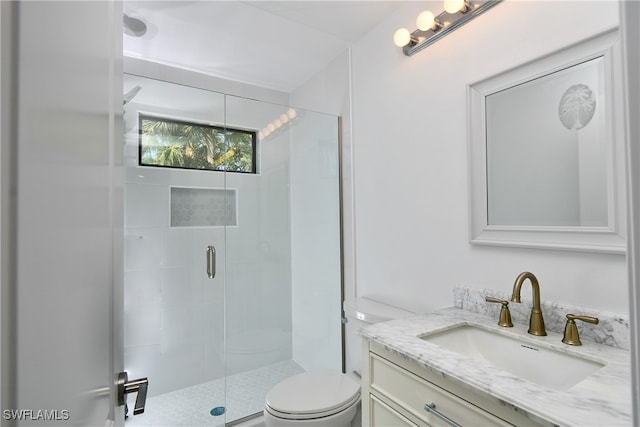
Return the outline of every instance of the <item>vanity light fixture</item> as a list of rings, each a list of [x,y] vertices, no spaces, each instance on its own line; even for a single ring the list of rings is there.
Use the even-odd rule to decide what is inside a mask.
[[[429,30],[436,31],[443,27],[443,23],[437,19],[431,11],[428,10],[421,12],[418,16],[416,20],[416,24],[419,30],[425,32]]]
[[[258,137],[261,141],[266,138],[270,135],[282,129],[287,125],[290,126],[295,120],[298,116],[298,112],[293,108],[289,108],[287,112],[281,114],[278,118],[274,119],[271,123],[267,124],[262,130],[258,132]]]
[[[503,0],[444,0],[444,11],[436,16],[430,11],[426,10],[419,14],[416,21],[417,29],[411,33],[406,28],[402,28],[396,31],[394,35],[394,42],[398,47],[402,47],[405,55],[410,56],[432,44],[443,37],[471,20],[502,1]]]

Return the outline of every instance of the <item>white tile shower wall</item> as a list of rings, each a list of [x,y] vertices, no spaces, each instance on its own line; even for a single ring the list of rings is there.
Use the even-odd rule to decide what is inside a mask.
[[[131,375],[146,376],[153,379],[150,396],[224,376],[222,347],[223,337],[223,301],[224,251],[218,252],[218,278],[212,281],[206,277],[204,266],[206,245],[223,242],[224,234],[222,230],[184,229],[169,228],[169,213],[168,186],[164,186],[164,191],[145,192],[145,188],[135,191],[140,187],[154,187],[143,184],[127,183],[134,193],[145,193],[147,197],[131,198],[126,213],[133,212],[132,218],[145,218],[142,214],[135,215],[135,210],[139,205],[141,210],[155,213],[148,218],[149,222],[159,224],[149,227],[126,225],[125,322],[125,366]],[[150,200],[148,194],[154,194],[162,200]],[[153,211],[146,208],[146,202],[153,206]]]
[[[224,246],[218,245],[218,277],[211,282],[204,274],[205,247],[211,243],[223,242],[223,231],[219,229],[204,229],[172,228],[167,225],[168,217],[163,214],[165,225],[155,227],[127,227],[129,245],[125,291],[128,304],[126,328],[126,360],[137,360],[137,365],[126,367],[132,372],[155,377],[152,395],[225,375],[222,336],[222,321],[224,294],[222,278],[228,281],[227,325],[232,336],[255,329],[256,325],[271,331],[290,330],[289,302],[290,298],[289,275],[288,257],[281,257],[283,250],[288,251],[288,238],[281,234],[269,238],[263,254],[253,242],[261,220],[252,217],[258,212],[255,197],[243,192],[244,184],[258,177],[244,177],[228,178],[240,187],[241,227],[228,229],[229,256],[234,258],[227,263]],[[238,346],[230,348],[227,373],[239,372],[291,357],[290,340],[277,334],[266,334],[281,345],[256,351],[254,340],[240,337]],[[274,224],[274,234],[286,230],[286,226]],[[150,358],[157,358],[154,362],[140,360],[140,354],[145,354]],[[147,303],[143,294],[144,290],[153,290]],[[156,367],[156,371],[146,372],[145,365]],[[268,259],[270,253],[276,255],[276,263]],[[268,216],[278,217],[284,215],[272,212]],[[284,188],[282,175],[278,186]],[[283,309],[273,309],[283,304]]]
[[[566,322],[566,314],[584,315],[597,317],[599,321],[598,326],[584,322],[577,322],[581,339],[586,339],[602,344],[628,350],[630,350],[629,319],[627,315],[620,315],[597,309],[580,307],[562,303],[549,301],[542,299],[541,304],[546,330],[563,333]],[[458,286],[454,288],[454,307],[492,316],[498,319],[501,305],[494,303],[486,303],[485,296],[491,296],[510,301],[511,292],[473,288]],[[521,295],[522,303],[510,303],[509,307],[513,323],[528,324],[532,305],[532,298],[527,283],[524,283]]]

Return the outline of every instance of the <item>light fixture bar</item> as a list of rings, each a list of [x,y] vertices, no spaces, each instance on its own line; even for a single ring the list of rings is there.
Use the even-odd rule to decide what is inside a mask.
[[[451,14],[447,12],[441,13],[435,18],[442,23],[450,22],[443,27],[433,30],[429,30],[423,31],[417,28],[411,35],[411,42],[402,48],[405,56],[411,56],[439,40],[445,36],[468,22],[502,1],[503,0],[486,0],[482,1],[469,1],[469,8],[466,12],[461,11]]]

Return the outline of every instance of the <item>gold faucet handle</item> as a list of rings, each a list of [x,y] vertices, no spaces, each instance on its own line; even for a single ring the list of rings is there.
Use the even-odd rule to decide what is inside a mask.
[[[589,323],[593,324],[597,324],[599,323],[599,319],[595,317],[582,315],[567,314],[566,316],[568,320],[580,320]]]
[[[510,312],[508,307],[509,301],[489,296],[486,296],[485,299],[486,302],[495,303],[499,303],[503,305],[500,312],[500,316],[498,324],[499,326],[508,327],[513,327],[513,324],[511,318]]]
[[[595,317],[582,315],[566,314],[567,321],[565,327],[564,335],[562,341],[564,343],[570,345],[578,346],[582,345],[579,336],[579,332],[575,320],[580,320],[588,323],[595,324],[599,324],[599,319]]]

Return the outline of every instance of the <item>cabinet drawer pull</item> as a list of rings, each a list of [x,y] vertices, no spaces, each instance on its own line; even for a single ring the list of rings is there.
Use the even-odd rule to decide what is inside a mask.
[[[462,427],[462,426],[440,412],[436,409],[436,407],[435,403],[431,403],[429,404],[425,404],[424,409],[438,418],[442,421],[453,427]]]

